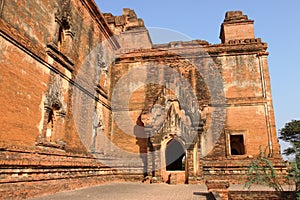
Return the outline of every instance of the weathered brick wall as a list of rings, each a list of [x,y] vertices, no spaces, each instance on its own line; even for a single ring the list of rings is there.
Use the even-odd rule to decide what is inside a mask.
[[[117,77],[120,77],[125,74],[131,69],[149,61],[155,63],[154,59],[163,60],[162,57],[169,61],[160,63],[171,66],[169,67],[178,65],[176,58],[172,58],[168,57],[167,53],[177,55],[190,55],[187,56],[191,63],[201,63],[200,68],[200,74],[204,74],[210,80],[216,78],[220,72],[223,82],[224,96],[224,103],[221,99],[215,99],[215,104],[220,104],[225,103],[226,107],[225,112],[219,111],[215,113],[214,117],[220,118],[213,130],[217,130],[221,132],[214,135],[220,135],[220,138],[214,138],[218,141],[212,150],[204,160],[203,171],[207,178],[225,179],[229,179],[233,182],[243,182],[245,172],[250,163],[259,153],[259,146],[274,158],[273,162],[277,164],[276,169],[280,171],[284,170],[285,166],[281,158],[279,151],[279,145],[276,136],[275,125],[269,76],[266,52],[267,45],[259,39],[245,42],[239,41],[235,44],[210,45],[206,44],[202,46],[196,45],[192,43],[179,43],[183,45],[172,49],[171,44],[167,45],[158,45],[155,47],[161,51],[144,50],[124,54],[120,56],[120,63],[116,69],[118,69]],[[245,150],[244,155],[231,155],[230,148],[230,134],[243,134]],[[216,70],[208,70],[209,59],[203,58],[197,58],[197,52],[201,52],[201,48],[205,49],[214,61],[216,65]],[[196,94],[199,100],[199,107],[202,103],[206,103],[205,90],[201,90],[201,85],[197,84],[196,90]],[[158,88],[152,87],[151,92],[146,93],[146,102],[151,102],[151,98],[157,96],[159,92]],[[217,108],[212,106],[206,118],[205,131],[211,126],[211,117],[212,111]],[[135,98],[136,100],[135,105],[145,100],[143,94],[138,94]],[[209,146],[213,145],[210,141],[203,138],[202,145]],[[222,92],[214,88],[211,92],[222,96]],[[120,136],[116,142],[122,145],[122,140]],[[226,118],[222,125],[222,117]],[[127,140],[126,146],[131,141]],[[194,77],[189,81],[194,81]],[[130,147],[134,149],[134,144]],[[195,64],[194,68],[199,67]],[[208,134],[204,131],[203,135]],[[115,81],[119,81],[116,77]],[[180,72],[184,74],[187,72]]]
[[[3,61],[1,65],[1,95],[0,99],[1,107],[1,130],[0,139],[1,143],[6,145],[27,146],[33,146],[35,141],[39,134],[42,117],[42,110],[40,106],[43,102],[43,93],[47,88],[50,74],[50,70],[46,68],[41,64],[25,53],[1,37],[1,52],[0,59]]]
[[[201,106],[208,103],[209,93],[199,72],[194,68],[193,68],[191,63],[181,58],[180,59],[176,58],[176,54],[169,57],[166,52],[162,53],[158,50],[146,50],[142,52],[133,52],[120,55],[120,59],[113,69],[112,74],[113,78],[111,83],[112,91],[114,90],[113,98],[126,101],[125,96],[130,92],[130,98],[126,104],[126,108],[121,105],[113,105],[113,108],[116,108],[113,114],[113,121],[112,138],[113,143],[125,150],[138,153],[138,150],[145,149],[146,145],[146,140],[142,139],[144,141],[142,145],[137,141],[138,137],[134,134],[134,129],[141,114],[149,113],[153,107],[154,104],[160,104],[163,108],[165,105],[165,100],[176,93],[178,99],[179,91],[175,91],[175,87],[169,86],[170,88],[165,89],[166,96],[162,95],[163,91],[162,87],[167,87],[167,82],[171,82],[175,79],[170,77],[182,76],[182,80],[175,81],[174,85],[178,84],[182,84],[183,80],[190,84],[190,88],[186,89],[194,92],[199,101],[197,103]],[[181,106],[186,106],[183,104],[188,104],[191,102],[184,102],[187,98],[185,96],[180,99]],[[149,59],[147,57],[153,53],[153,58]],[[166,60],[159,59],[159,56],[165,57]],[[118,90],[121,82],[122,90]],[[146,57],[146,59],[142,59],[141,55]],[[114,123],[116,119],[119,123]],[[165,117],[166,113],[161,114]],[[142,86],[137,87],[140,83]],[[135,61],[131,60],[135,57]],[[158,100],[161,96],[162,100]],[[112,104],[114,104],[114,100],[112,100]],[[162,112],[168,112],[166,110]]]
[[[216,62],[220,63],[222,70],[222,74],[224,82],[224,87],[226,98],[232,99],[233,98],[241,98],[262,97],[263,95],[259,61],[256,55],[240,55],[230,55],[222,57],[217,58]]]
[[[139,67],[138,62],[134,66],[127,64],[114,66],[112,73],[111,91],[113,92],[112,97],[112,105],[113,109],[112,120],[112,143],[118,147],[122,150],[137,154],[139,154],[140,150],[138,140],[135,134],[135,130],[138,124],[138,119],[141,114],[142,110],[144,106],[145,98],[145,89],[137,87],[137,77],[133,77],[140,75],[135,73],[133,76],[127,74],[136,67],[135,66]],[[130,91],[134,91],[130,95],[129,99],[124,99]]]
[[[215,60],[222,68],[222,75],[224,82],[224,89],[227,101],[227,118],[226,127],[230,133],[243,133],[245,142],[246,154],[249,155],[257,155],[259,151],[259,148],[253,148],[261,146],[264,151],[270,144],[272,150],[268,150],[269,152],[273,152],[276,157],[279,151],[279,146],[276,137],[275,123],[273,109],[268,67],[265,56],[261,57],[257,51],[255,54],[244,55],[232,54],[225,57],[219,57]],[[262,48],[260,52],[265,52]]]
[[[96,74],[99,67],[99,59],[105,58],[97,58],[101,43],[111,34],[105,25],[99,22],[101,15],[93,2],[87,1],[72,1],[67,9],[69,16],[70,29],[66,31],[64,40],[62,44],[58,44],[58,33],[60,9],[64,9],[60,1],[45,1],[41,2],[31,1],[11,1],[5,2],[1,20],[4,34],[1,38],[1,47],[2,51],[1,58],[3,62],[1,74],[3,85],[0,101],[2,105],[6,105],[6,109],[2,109],[1,118],[4,122],[1,128],[1,137],[0,141],[6,145],[14,145],[30,147],[35,147],[35,143],[39,135],[43,134],[45,115],[45,104],[47,93],[52,86],[54,80],[59,79],[61,86],[62,99],[65,109],[66,115],[62,129],[59,134],[59,139],[66,143],[65,148],[70,151],[79,152],[86,152],[85,147],[81,144],[82,137],[92,138],[92,126],[88,123],[92,121],[93,109],[96,103],[93,96],[99,97],[104,104],[108,105],[107,97],[97,94],[95,90]],[[109,76],[101,71],[101,80],[98,84],[107,95],[109,86]],[[103,106],[105,134],[109,136],[109,106]],[[112,48],[107,41],[105,48]],[[77,114],[89,111],[86,115]],[[56,44],[60,52],[56,52]],[[73,36],[68,35],[70,30]],[[13,39],[8,41],[7,36]],[[92,15],[96,13],[96,18]]]
[[[49,193],[102,183],[107,181],[130,179],[141,175],[133,172],[116,173],[116,171],[105,167],[88,154],[90,148],[93,131],[92,123],[95,106],[101,115],[103,134],[109,137],[110,133],[110,119],[111,113],[107,95],[110,87],[109,62],[99,55],[105,48],[110,49],[118,48],[118,44],[114,41],[109,39],[112,35],[94,2],[89,0],[80,1],[76,0],[68,1],[5,1],[0,20],[1,33],[0,35],[1,65],[0,80],[1,84],[0,97],[1,110],[0,143],[1,154],[0,165],[1,175],[0,179],[1,189],[0,193],[1,199],[12,199],[31,197],[43,193]],[[51,108],[60,107],[55,116],[56,123],[55,134],[50,142],[45,142],[46,128],[49,112],[46,110]],[[97,136],[96,149],[100,151],[99,143],[100,131]],[[106,41],[105,46],[101,48],[101,41]],[[100,81],[96,76],[100,69]]]
[[[245,131],[244,136],[246,152],[247,155],[256,155],[259,151],[257,147],[262,146],[262,149],[267,149],[270,156],[280,158],[280,150],[276,133],[275,123],[270,82],[270,78],[267,59],[268,53],[266,52],[267,44],[262,42],[260,38],[255,37],[253,25],[254,21],[250,19],[240,11],[232,11],[226,13],[224,21],[222,24],[220,36],[226,56],[217,56],[215,60],[222,69],[222,75],[224,80],[225,92],[227,100],[227,120],[226,127],[229,132],[241,132]],[[247,115],[253,117],[247,119]],[[245,116],[241,113],[247,113]]]
[[[284,191],[286,192],[265,191],[229,191],[229,200],[250,200],[254,199],[263,200],[268,200],[272,199],[273,200],[291,199],[296,199],[296,195],[295,192],[290,192]]]
[[[36,44],[40,44],[44,47],[49,40],[50,42],[55,30],[55,25],[56,25],[54,13],[58,8],[59,4],[59,1],[53,1],[49,0],[43,1],[26,1],[22,0],[20,1],[10,1],[4,3],[2,15],[2,19],[13,27],[18,30],[18,32],[31,41]]]
[[[276,132],[269,73],[267,59],[267,44],[261,42],[261,39],[255,39],[254,34],[247,35],[241,38],[243,31],[243,26],[247,23],[248,28],[253,26],[252,21],[233,24],[238,20],[247,20],[247,17],[240,15],[227,20],[227,13],[221,32],[222,45],[213,45],[208,47],[207,50],[213,58],[216,64],[220,67],[224,84],[224,89],[226,100],[226,122],[224,127],[224,131],[213,149],[204,160],[203,169],[203,173],[207,179],[225,180],[229,180],[233,183],[239,183],[245,180],[245,173],[250,163],[259,153],[259,147],[271,157],[270,159],[279,175],[285,174],[286,167],[281,158]],[[238,135],[243,134],[244,146],[245,150],[244,155],[231,155],[230,139],[231,135]],[[239,12],[231,13],[235,15]],[[218,56],[218,51],[222,54]],[[226,30],[223,28],[227,26]],[[225,37],[227,33],[227,40]]]

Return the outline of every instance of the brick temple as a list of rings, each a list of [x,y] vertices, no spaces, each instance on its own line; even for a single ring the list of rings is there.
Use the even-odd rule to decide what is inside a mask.
[[[185,183],[190,184],[203,183],[208,180],[228,181],[233,184],[244,182],[247,168],[260,151],[260,147],[267,154],[278,173],[285,173],[286,167],[281,156],[276,131],[268,65],[267,43],[254,35],[254,21],[240,11],[228,11],[220,28],[220,44],[211,44],[205,40],[176,41],[165,44],[154,44],[144,23],[132,9],[124,8],[121,16],[115,16],[110,13],[102,13],[93,0],[54,0],[36,1],[32,0],[8,1],[0,0],[0,61],[1,65],[0,78],[0,102],[1,108],[0,145],[1,153],[0,196],[13,197],[27,197],[115,181],[140,181],[176,184]]]

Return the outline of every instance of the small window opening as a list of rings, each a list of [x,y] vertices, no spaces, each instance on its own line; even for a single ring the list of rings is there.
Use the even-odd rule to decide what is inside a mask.
[[[62,26],[60,26],[58,36],[58,42],[57,46],[58,44],[58,49],[61,50],[62,44],[63,46],[64,36],[64,31]]]
[[[244,139],[243,135],[230,135],[230,149],[231,155],[244,155],[245,153]]]

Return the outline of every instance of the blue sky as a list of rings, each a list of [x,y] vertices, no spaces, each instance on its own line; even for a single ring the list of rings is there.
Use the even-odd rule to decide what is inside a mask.
[[[219,36],[220,26],[224,18],[225,12],[231,10],[241,10],[251,19],[255,20],[255,35],[268,43],[269,61],[269,68],[270,72],[276,123],[278,129],[282,128],[285,123],[293,119],[300,119],[300,93],[299,89],[300,85],[300,66],[299,62],[300,56],[300,1],[296,0],[279,1],[263,0],[265,1],[253,0],[212,0],[208,1],[192,0],[179,1],[169,0],[154,0],[150,1],[144,0],[121,0],[107,1],[95,0],[102,12],[110,12],[115,15],[121,15],[122,8],[131,8],[135,10],[139,18],[143,19],[147,27],[157,27],[175,30],[184,34],[193,39],[203,39],[213,44],[220,43]]]

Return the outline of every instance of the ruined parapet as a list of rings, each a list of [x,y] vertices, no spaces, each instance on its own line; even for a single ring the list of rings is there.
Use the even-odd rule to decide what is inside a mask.
[[[131,8],[124,8],[121,16],[115,16],[110,13],[105,13],[104,16],[110,28],[115,34],[118,38],[122,49],[148,49],[152,48],[152,42],[147,29],[146,28],[142,19],[137,17],[135,11],[130,9]]]
[[[113,30],[116,34],[129,30],[137,29],[143,27],[145,27],[144,22],[141,18],[137,18],[137,16],[134,10],[132,10],[129,8],[124,8],[121,16],[115,16],[110,13],[104,13],[104,16],[106,20],[109,25]]]
[[[240,40],[247,39],[255,39],[254,28],[254,20],[250,20],[247,15],[243,15],[242,11],[228,11],[230,12],[226,12],[224,21],[223,22],[221,26],[220,38],[223,44],[224,43],[230,43],[230,41]]]
[[[212,192],[215,197],[215,199],[222,200],[228,200],[228,191],[229,185],[230,187],[229,181],[225,180],[207,180],[205,184],[206,184],[208,192]]]

